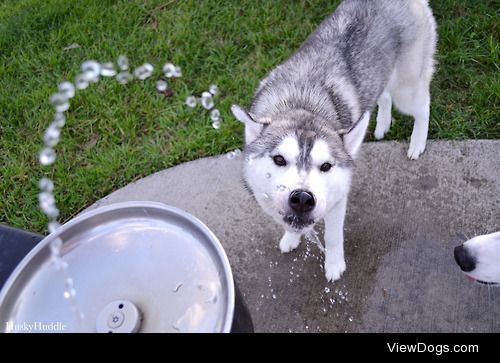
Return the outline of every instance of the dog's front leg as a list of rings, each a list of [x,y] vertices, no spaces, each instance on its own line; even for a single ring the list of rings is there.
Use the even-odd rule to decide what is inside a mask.
[[[334,281],[340,278],[346,267],[344,256],[343,237],[343,232],[344,220],[346,211],[347,197],[345,197],[325,216],[325,245],[326,249],[325,256],[325,274],[328,281]]]
[[[282,253],[287,253],[297,248],[300,243],[301,238],[301,234],[285,231],[285,233],[280,241],[279,246],[280,249]]]

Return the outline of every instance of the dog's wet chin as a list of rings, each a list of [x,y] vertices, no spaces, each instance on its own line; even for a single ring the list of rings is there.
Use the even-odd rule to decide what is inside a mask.
[[[293,214],[288,214],[284,216],[282,220],[285,228],[286,229],[293,232],[300,232],[312,228],[315,222],[315,220],[309,217],[302,216],[298,216]]]

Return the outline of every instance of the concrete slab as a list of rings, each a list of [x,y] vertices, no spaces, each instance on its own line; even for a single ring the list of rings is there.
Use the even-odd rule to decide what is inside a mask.
[[[284,255],[280,254],[277,243],[282,233],[281,228],[263,214],[257,204],[243,188],[240,179],[241,159],[228,160],[225,156],[196,160],[155,174],[131,184],[96,203],[91,208],[113,203],[132,200],[152,200],[174,205],[191,213],[208,225],[218,237],[226,250],[236,278],[252,313],[257,332],[500,332],[500,289],[470,283],[463,277],[453,259],[453,248],[468,237],[500,229],[500,141],[430,142],[424,155],[417,162],[406,159],[407,144],[393,142],[366,143],[356,168],[345,227],[347,270],[339,282],[327,283],[322,271],[323,256],[315,245],[305,242],[294,252]]]

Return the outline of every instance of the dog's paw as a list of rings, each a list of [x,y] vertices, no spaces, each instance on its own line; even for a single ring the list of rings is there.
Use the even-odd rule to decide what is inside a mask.
[[[424,151],[426,147],[426,138],[420,137],[414,137],[412,136],[407,156],[412,160],[415,160],[419,158],[419,157]]]
[[[285,233],[285,234],[280,241],[279,246],[281,252],[283,253],[287,253],[297,248],[300,242],[300,235],[294,235],[289,233]]]
[[[346,264],[343,256],[339,254],[336,254],[332,256],[326,256],[325,263],[324,268],[325,266],[325,275],[327,280],[332,282],[339,279],[346,268]]]

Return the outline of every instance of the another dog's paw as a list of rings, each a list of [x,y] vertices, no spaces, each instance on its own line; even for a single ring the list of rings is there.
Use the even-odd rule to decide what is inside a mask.
[[[300,242],[300,235],[294,235],[289,233],[285,233],[285,234],[280,241],[279,246],[281,252],[283,253],[287,253],[297,248]]]
[[[426,139],[424,138],[420,139],[418,138],[417,137],[415,141],[413,137],[412,137],[407,155],[411,160],[415,160],[419,158],[419,157],[424,151],[426,147]]]
[[[325,274],[327,281],[334,281],[339,279],[346,268],[346,264],[344,259],[341,254],[336,254],[332,256],[327,256],[325,260]]]

